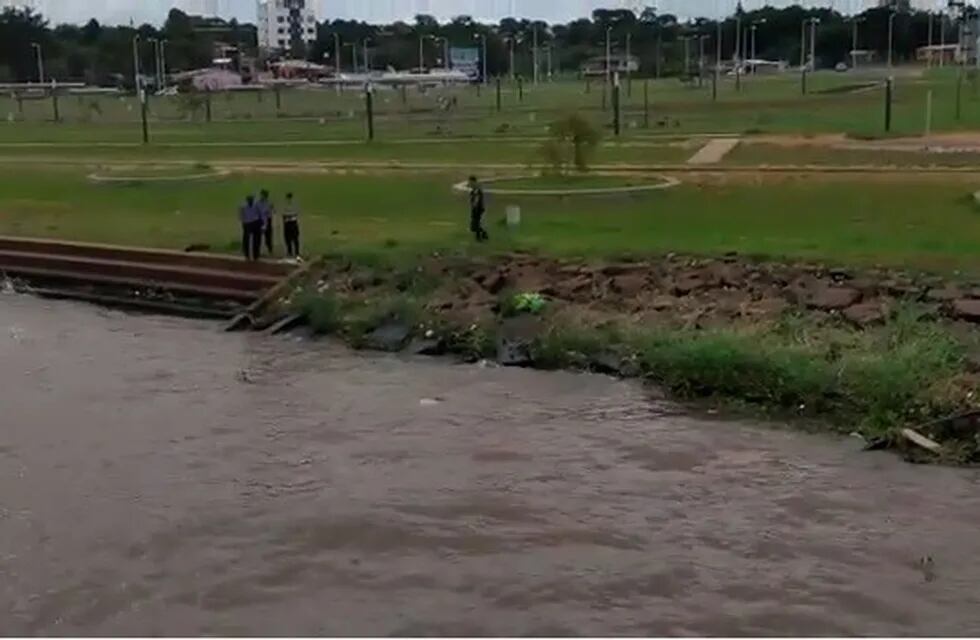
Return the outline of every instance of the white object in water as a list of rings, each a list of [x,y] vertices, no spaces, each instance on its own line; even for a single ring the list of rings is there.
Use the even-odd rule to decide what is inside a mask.
[[[521,222],[521,208],[516,205],[510,205],[506,207],[506,220],[508,227],[514,228],[519,226]]]

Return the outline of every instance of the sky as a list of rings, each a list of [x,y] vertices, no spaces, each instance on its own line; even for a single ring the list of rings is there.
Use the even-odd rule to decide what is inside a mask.
[[[318,19],[350,18],[385,23],[400,19],[408,21],[417,13],[428,13],[444,21],[458,15],[469,15],[479,20],[494,22],[511,15],[555,22],[564,22],[589,15],[594,8],[630,8],[638,10],[647,5],[656,6],[661,13],[672,13],[684,18],[703,16],[714,17],[731,13],[738,0],[331,0],[310,0],[316,3]],[[30,4],[45,14],[53,22],[84,22],[93,17],[105,23],[161,22],[170,8],[175,6],[194,14],[216,14],[245,21],[255,21],[256,0],[0,0],[0,6]],[[877,0],[743,0],[743,5],[748,11],[765,5],[784,6],[799,4],[818,6],[831,6],[843,12],[854,12],[877,4]],[[945,0],[912,0],[920,8],[938,8],[945,4]]]

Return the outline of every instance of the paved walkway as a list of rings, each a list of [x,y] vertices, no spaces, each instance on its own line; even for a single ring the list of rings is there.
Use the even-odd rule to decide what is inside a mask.
[[[689,165],[699,165],[716,164],[721,162],[727,154],[731,152],[740,143],[740,139],[736,138],[726,138],[724,139],[712,139],[694,154],[687,162]]]

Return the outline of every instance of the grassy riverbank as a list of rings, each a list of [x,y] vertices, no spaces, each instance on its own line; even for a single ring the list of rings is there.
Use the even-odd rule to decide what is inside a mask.
[[[731,252],[774,259],[807,259],[839,264],[884,265],[942,272],[978,273],[980,218],[969,195],[977,188],[967,178],[866,178],[737,176],[711,179],[681,176],[686,182],[677,188],[625,197],[589,199],[490,197],[488,221],[493,241],[488,247],[473,247],[466,230],[465,199],[451,190],[451,185],[466,178],[468,171],[411,174],[383,172],[306,173],[288,170],[269,173],[240,173],[219,179],[183,183],[93,184],[86,176],[98,167],[30,167],[6,165],[0,173],[0,233],[176,249],[203,244],[218,252],[238,252],[237,206],[244,196],[266,186],[278,199],[287,191],[295,192],[303,211],[303,243],[308,255],[330,252],[403,254],[408,259],[417,253],[468,247],[474,254],[528,249],[550,255],[607,258],[628,254],[640,256],[678,252],[713,256]],[[502,226],[503,209],[512,202],[523,206],[522,227],[511,232]]]

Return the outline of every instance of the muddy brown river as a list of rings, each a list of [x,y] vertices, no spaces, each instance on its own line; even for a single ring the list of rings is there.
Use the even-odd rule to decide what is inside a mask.
[[[693,417],[639,385],[598,376],[496,369],[357,353],[327,343],[224,333],[211,323],[132,315],[80,305],[0,294],[0,634],[558,634],[974,634],[980,632],[980,496],[976,471],[908,465],[888,454],[860,454],[858,441]]]

